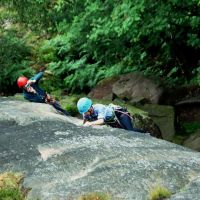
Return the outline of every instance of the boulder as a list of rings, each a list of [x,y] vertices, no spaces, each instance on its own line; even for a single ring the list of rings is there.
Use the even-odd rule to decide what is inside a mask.
[[[171,200],[199,200],[200,195],[199,191],[200,185],[200,175],[199,175],[195,178],[190,180],[192,181],[190,182],[183,188],[178,192],[175,194],[174,194],[169,198],[166,199]]]
[[[175,105],[177,119],[178,123],[188,122],[197,121],[195,122],[200,122],[200,96],[196,97],[191,97],[178,102]]]
[[[115,77],[107,78],[99,82],[96,87],[94,87],[91,91],[88,96],[91,98],[100,99],[107,99],[112,100],[116,98],[119,98],[123,100],[129,101],[133,104],[144,103],[159,103],[161,97],[163,92],[163,88],[153,80],[146,77],[140,74],[136,73],[128,73],[130,74],[119,75],[121,76]]]
[[[177,86],[171,87],[165,86],[162,96],[161,100],[160,98],[160,103],[163,104],[172,105],[176,105],[174,104],[180,105],[186,103],[186,104],[190,103],[190,101],[194,103],[195,100],[197,102],[200,97],[199,95],[200,93],[200,86],[198,85],[194,85],[192,86]]]
[[[117,99],[115,99],[114,103],[123,107],[127,108],[128,111],[133,119],[132,122],[133,122],[133,126],[142,130],[146,131],[145,134],[149,134],[149,132],[151,136],[162,139],[162,134],[159,128],[156,124],[150,116],[149,118],[148,112],[144,111],[145,110],[140,109],[137,107],[127,104],[125,104],[121,102]]]
[[[163,90],[161,86],[151,79],[147,78],[144,76],[140,74],[136,73],[128,73],[130,74],[121,75],[117,81],[113,84],[113,93],[120,98],[129,100],[133,103],[137,103],[141,101],[152,103],[156,103],[155,104],[159,103],[161,97],[163,92]]]
[[[190,137],[184,141],[183,146],[190,148],[197,151],[200,151],[200,129],[198,129],[194,134],[190,135]]]
[[[161,132],[163,139],[170,141],[173,137],[175,134],[175,129],[174,122],[175,118],[174,109],[172,106],[161,105],[153,104],[147,104],[143,105],[137,106],[141,109],[147,112],[149,116],[159,128]]]
[[[112,78],[107,78],[99,82],[91,91],[88,95],[90,98],[98,99],[102,99],[113,100],[114,96],[113,98],[113,84],[120,78],[118,77],[110,77]]]
[[[24,186],[32,189],[28,195],[28,199],[46,199],[50,200],[59,199],[77,199],[82,194],[93,192],[98,192],[109,193],[113,199],[133,200],[134,199],[148,199],[150,188],[156,184],[160,184],[167,188],[174,195],[178,195],[176,199],[191,199],[198,200],[200,195],[199,179],[200,171],[200,154],[187,148],[143,134],[119,129],[113,129],[109,127],[87,127],[81,126],[78,119],[60,115],[49,105],[18,101],[0,98],[0,172],[12,171],[25,172]],[[187,186],[187,191],[183,191]]]
[[[132,115],[133,119],[133,123],[134,127],[144,130],[152,136],[158,138],[163,139],[161,131],[157,124],[153,121],[150,117],[137,114],[133,114],[135,115]]]

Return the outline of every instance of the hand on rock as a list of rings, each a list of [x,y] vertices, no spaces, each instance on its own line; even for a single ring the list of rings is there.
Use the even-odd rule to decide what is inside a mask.
[[[90,122],[86,122],[82,125],[85,126],[91,126],[91,123]]]

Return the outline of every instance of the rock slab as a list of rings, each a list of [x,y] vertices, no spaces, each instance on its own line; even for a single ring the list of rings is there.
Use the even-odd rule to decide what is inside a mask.
[[[30,199],[44,199],[52,200],[77,199],[81,194],[95,191],[108,192],[114,199],[133,200],[146,200],[151,187],[155,185],[162,185],[167,188],[173,193],[174,199],[189,199],[200,200],[200,155],[199,153],[177,145],[146,135],[133,132],[105,127],[84,127],[80,126],[80,121],[74,118],[62,116],[58,114],[48,105],[10,100],[5,98],[0,100],[0,172],[11,171],[17,171],[24,172],[26,176],[25,181],[25,186],[33,188],[27,197]]]

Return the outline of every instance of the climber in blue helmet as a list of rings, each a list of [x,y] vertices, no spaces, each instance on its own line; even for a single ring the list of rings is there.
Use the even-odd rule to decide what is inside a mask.
[[[39,103],[46,103],[51,105],[57,110],[63,114],[67,116],[69,115],[67,111],[62,108],[58,102],[49,95],[46,91],[39,87],[39,82],[42,77],[44,73],[44,71],[42,71],[38,73],[33,77],[29,79],[23,76],[20,76],[17,81],[18,87],[22,89],[23,89],[23,97],[29,101]]]
[[[97,125],[101,125],[105,124],[109,125],[113,127],[120,128],[132,131],[145,133],[145,131],[142,130],[137,128],[134,128],[132,124],[132,119],[129,112],[124,108],[117,106],[113,104],[106,105],[100,104],[93,104],[91,99],[87,98],[88,97],[83,97],[77,102],[77,106],[79,113],[83,115],[83,120],[84,125],[88,126]]]

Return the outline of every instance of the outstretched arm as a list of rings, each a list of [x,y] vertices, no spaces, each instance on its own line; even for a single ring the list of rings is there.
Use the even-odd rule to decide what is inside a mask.
[[[40,72],[38,73],[33,77],[29,80],[32,81],[38,82],[42,77],[44,73],[45,72]]]
[[[104,125],[105,123],[104,124],[104,119],[100,119],[90,122],[88,121],[84,123],[85,126],[89,126],[98,125]]]

